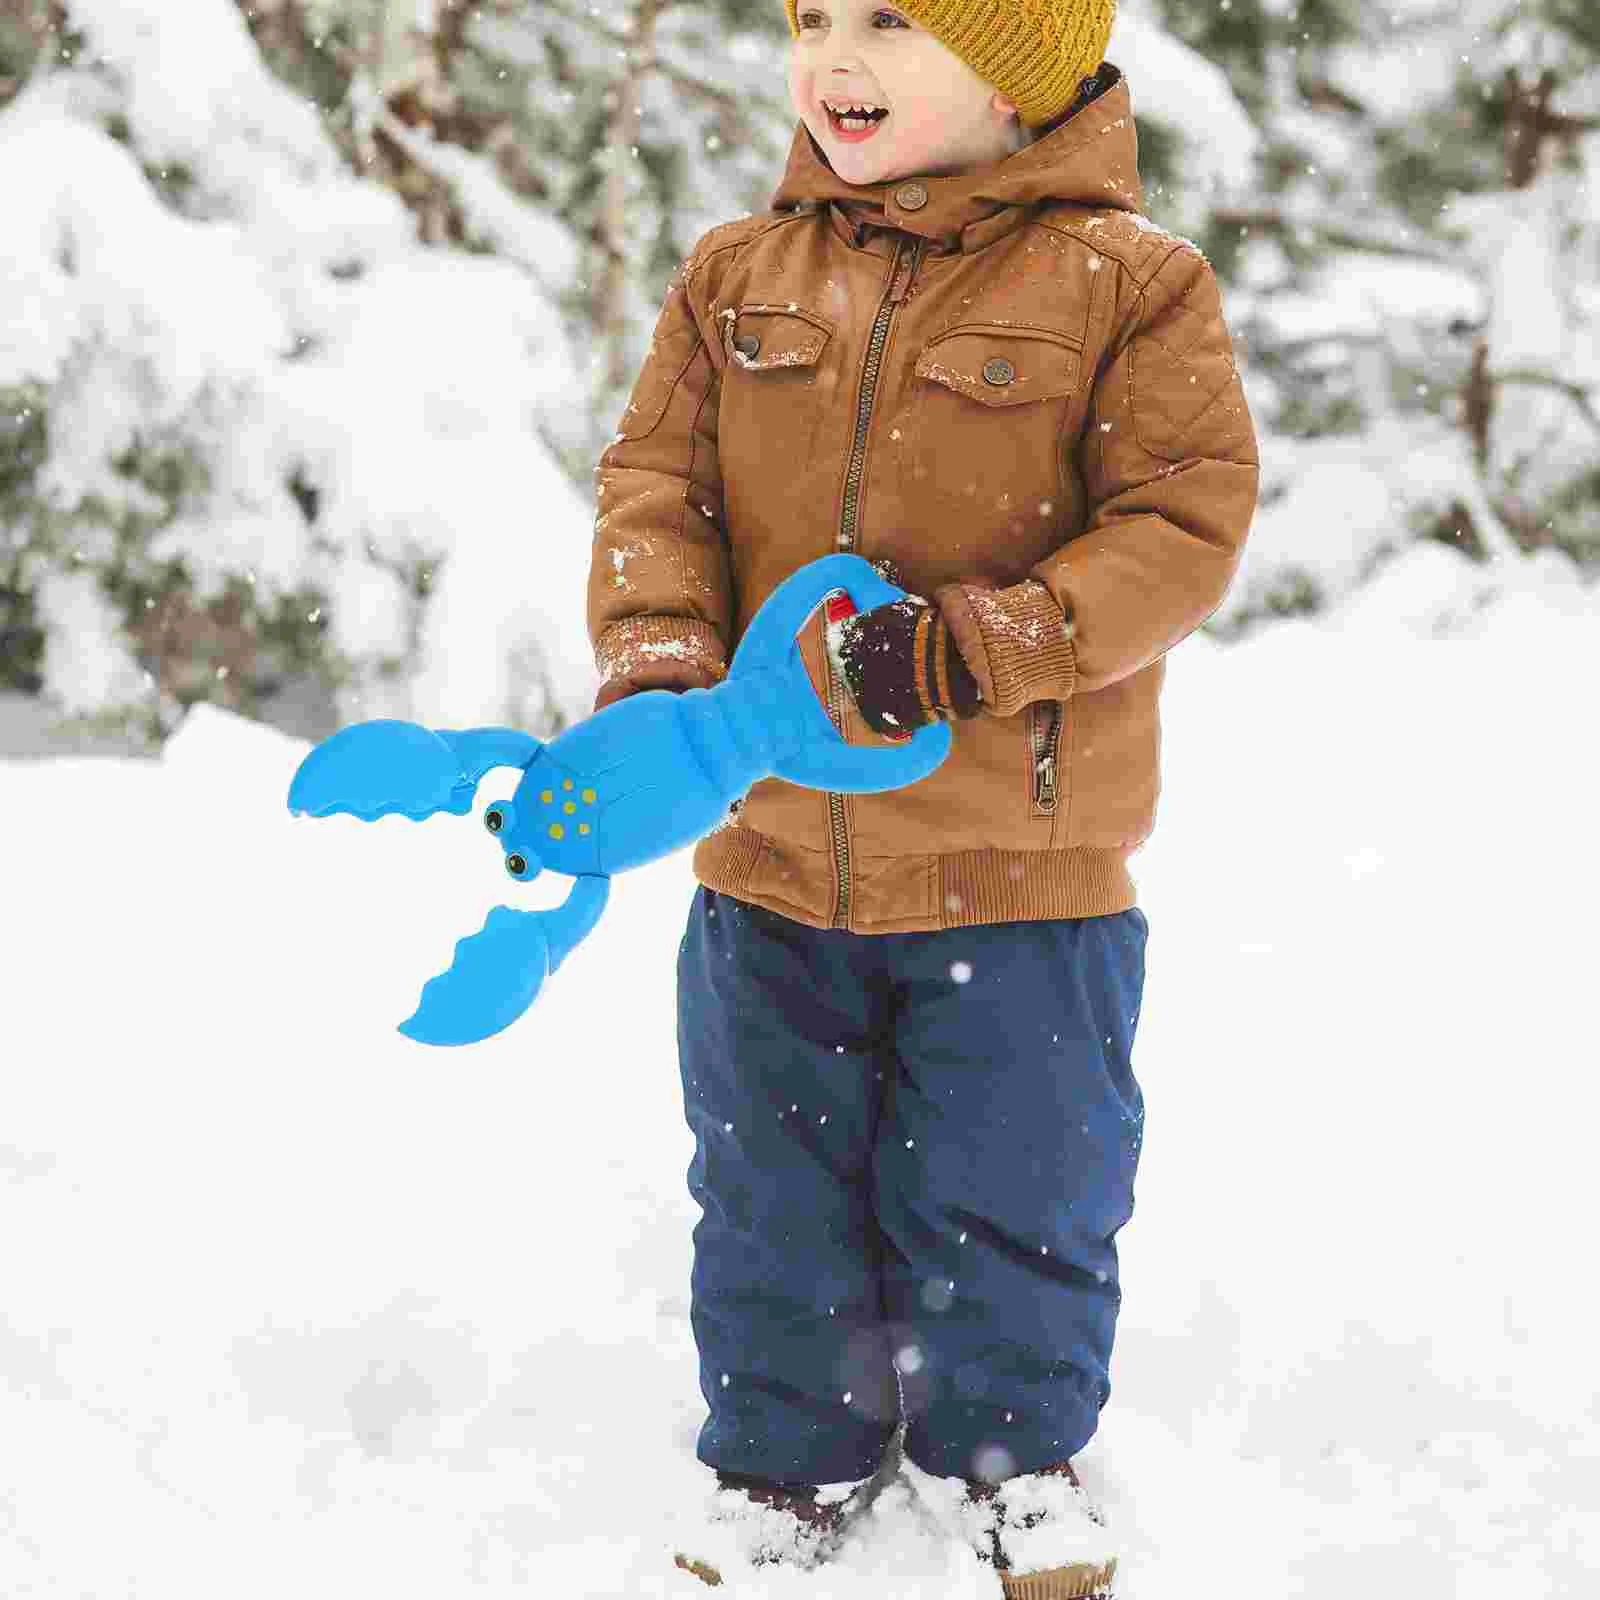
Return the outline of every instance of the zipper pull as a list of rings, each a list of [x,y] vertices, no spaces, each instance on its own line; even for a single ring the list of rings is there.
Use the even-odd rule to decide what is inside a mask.
[[[1040,806],[1053,807],[1057,799],[1056,786],[1055,758],[1048,753],[1036,762],[1036,779],[1035,800]]]
[[[889,299],[891,303],[898,304],[908,296],[912,280],[919,264],[925,241],[919,239],[914,242],[908,255],[901,254],[890,290]]]

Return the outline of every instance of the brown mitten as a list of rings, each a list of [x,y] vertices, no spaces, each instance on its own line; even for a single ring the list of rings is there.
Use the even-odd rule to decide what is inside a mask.
[[[936,606],[917,596],[907,596],[830,624],[830,649],[866,724],[882,737],[908,737],[917,728],[934,721],[976,716],[982,705],[977,683]]]

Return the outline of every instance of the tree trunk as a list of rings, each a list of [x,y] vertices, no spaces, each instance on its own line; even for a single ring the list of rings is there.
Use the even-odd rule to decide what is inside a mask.
[[[1516,67],[1508,67],[1502,79],[1506,110],[1505,141],[1505,173],[1507,187],[1517,191],[1529,187],[1539,176],[1542,148],[1550,127],[1550,100],[1557,83],[1556,71],[1546,68],[1534,85],[1524,85]]]

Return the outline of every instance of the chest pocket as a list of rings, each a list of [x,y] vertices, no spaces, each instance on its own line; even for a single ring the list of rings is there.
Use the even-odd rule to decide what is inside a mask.
[[[750,372],[767,372],[815,367],[832,332],[831,323],[799,307],[759,303],[724,309],[719,315],[722,322],[724,351],[731,366]]]
[[[718,423],[724,478],[761,478],[776,471],[779,483],[792,474],[798,461],[811,457],[833,385],[827,356],[835,327],[826,319],[800,306],[755,302],[719,311],[725,365]]]
[[[1074,410],[1083,411],[1082,349],[1067,336],[1050,329],[976,323],[959,326],[932,340],[916,357],[908,434],[909,491],[916,500],[934,498],[946,512],[955,501],[985,542],[1016,541],[1023,570],[1037,558],[1033,547],[1053,548],[1052,533],[1065,509],[1059,447]]]

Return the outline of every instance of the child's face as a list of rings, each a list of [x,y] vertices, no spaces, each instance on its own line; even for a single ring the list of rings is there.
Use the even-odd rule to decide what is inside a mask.
[[[1027,144],[1014,105],[930,33],[893,8],[865,0],[797,0],[798,37],[791,41],[788,75],[791,102],[838,175],[850,184],[866,186],[907,176],[958,172],[1004,158]],[[828,114],[823,101],[853,102],[884,107],[889,113],[866,139],[851,139]]]

